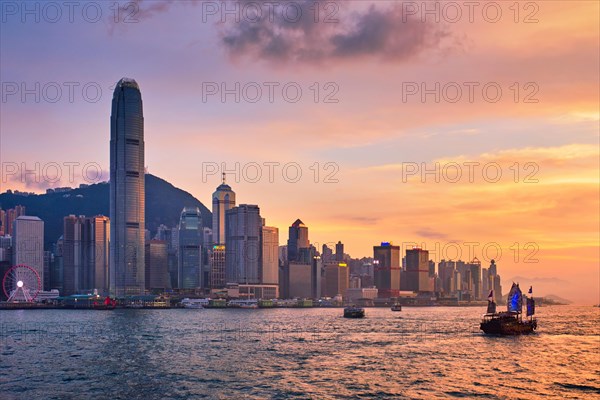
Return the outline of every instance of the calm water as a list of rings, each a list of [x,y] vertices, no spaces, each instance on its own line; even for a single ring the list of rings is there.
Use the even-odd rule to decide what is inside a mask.
[[[492,399],[535,398],[600,398],[600,308],[557,306],[538,308],[539,329],[536,335],[517,337],[487,337],[479,333],[478,324],[482,308],[406,308],[399,314],[386,309],[367,309],[367,318],[359,320],[341,318],[342,309],[201,310],[126,310],[104,311],[32,310],[0,311],[0,399],[82,399],[287,398],[416,398],[483,397]]]

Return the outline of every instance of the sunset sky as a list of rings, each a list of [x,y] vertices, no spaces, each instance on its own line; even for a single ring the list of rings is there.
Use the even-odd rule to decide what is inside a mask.
[[[352,257],[372,256],[372,246],[386,240],[409,247],[416,243],[435,252],[431,259],[469,257],[469,245],[486,268],[490,258],[496,258],[505,288],[511,278],[518,278],[523,286],[533,285],[537,295],[555,294],[580,303],[599,303],[600,262],[599,3],[592,1],[544,1],[521,3],[517,14],[512,2],[499,2],[501,17],[483,1],[469,16],[469,9],[459,1],[461,15],[439,3],[440,19],[419,9],[422,2],[355,1],[321,2],[317,22],[311,1],[292,1],[304,11],[297,22],[277,8],[271,21],[263,4],[263,19],[254,23],[248,3],[143,1],[131,3],[96,2],[97,10],[79,3],[70,22],[66,7],[53,23],[57,10],[39,8],[39,23],[22,9],[0,9],[0,78],[2,85],[0,116],[0,162],[26,164],[98,163],[103,169],[103,181],[108,179],[111,98],[113,85],[122,77],[133,77],[140,85],[144,106],[147,171],[185,190],[210,207],[212,193],[220,181],[220,173],[203,178],[203,163],[225,163],[231,171],[237,162],[252,180],[256,163],[262,166],[262,178],[255,182],[227,175],[239,203],[258,204],[267,223],[280,228],[280,244],[287,242],[287,227],[298,217],[308,225],[310,241],[318,246],[341,240]],[[0,188],[44,192],[47,187],[77,185],[84,182],[79,168],[76,181],[47,182],[7,178],[4,166]],[[236,82],[249,89],[236,103],[234,95],[208,94],[209,87],[235,88]],[[282,176],[283,164],[300,166],[303,175],[298,182]],[[285,84],[303,89],[297,102],[286,101],[282,88]],[[219,14],[224,7],[239,7],[241,18]],[[34,89],[38,81],[40,98],[20,92],[23,87]],[[421,177],[423,166],[433,171],[438,164],[441,175],[437,182],[433,172]],[[267,163],[280,162],[270,183]],[[277,83],[271,103],[265,82]],[[67,82],[77,82],[71,103]],[[256,86],[263,87],[262,96],[253,104]],[[62,97],[54,102],[56,85],[62,87]],[[330,12],[338,22],[324,20]],[[432,91],[422,98],[422,86]],[[122,5],[115,22],[115,6]],[[81,87],[90,87],[86,99]],[[473,180],[466,165],[473,165]],[[102,17],[91,23],[98,10]],[[132,12],[134,21],[123,21]],[[463,177],[455,176],[459,165]]]

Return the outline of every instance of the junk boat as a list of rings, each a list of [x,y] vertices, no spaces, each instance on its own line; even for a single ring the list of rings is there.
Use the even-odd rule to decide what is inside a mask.
[[[518,284],[513,283],[507,298],[507,312],[496,312],[496,304],[494,301],[493,289],[489,295],[487,312],[483,316],[480,328],[485,334],[508,335],[517,335],[533,333],[537,327],[537,321],[533,316],[535,313],[535,302],[532,293],[532,288],[529,289],[529,295],[526,299],[526,316],[530,318],[523,320],[522,316],[523,300],[523,296]]]
[[[362,318],[365,316],[365,312],[363,308],[359,307],[351,306],[344,308],[344,318]]]

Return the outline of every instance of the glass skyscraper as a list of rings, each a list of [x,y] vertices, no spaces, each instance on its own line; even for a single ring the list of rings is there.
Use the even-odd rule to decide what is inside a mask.
[[[179,236],[178,287],[181,289],[194,289],[202,287],[202,258],[201,254],[203,237],[203,230],[201,213],[198,207],[185,207],[182,211],[179,226]]]
[[[113,93],[111,123],[110,164],[110,292],[117,296],[143,294],[145,286],[145,201],[144,150],[144,125],[141,92],[135,80],[123,78],[117,84]]]
[[[213,222],[212,235],[214,244],[226,244],[225,219],[225,215],[226,211],[234,207],[236,203],[235,195],[230,186],[225,183],[225,174],[223,174],[223,179],[222,184],[217,187],[216,191],[212,194],[213,200],[212,212]]]

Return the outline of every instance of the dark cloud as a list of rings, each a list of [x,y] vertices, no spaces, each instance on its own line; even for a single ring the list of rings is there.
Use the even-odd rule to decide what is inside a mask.
[[[314,13],[314,1],[290,1],[302,10],[302,18],[295,22],[281,11],[287,2],[281,2],[272,14],[273,18],[268,18],[266,14],[256,22],[243,18],[240,22],[226,21],[220,25],[222,45],[233,58],[246,57],[278,62],[301,62],[314,63],[331,60],[367,57],[393,61],[405,60],[426,50],[438,48],[443,38],[449,35],[446,29],[440,24],[429,23],[404,15],[400,4],[372,5],[364,11],[351,11],[346,7],[341,7],[335,17],[339,22],[325,22],[325,15],[321,15],[319,21],[315,22]]]

